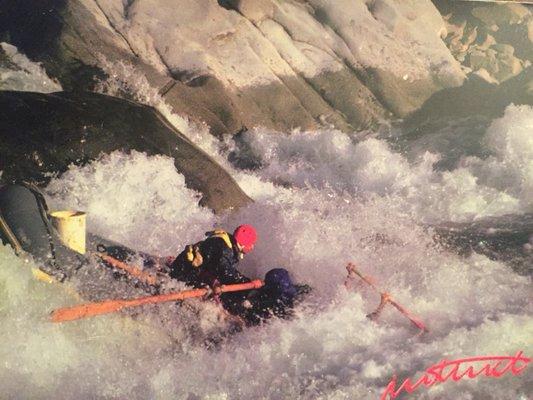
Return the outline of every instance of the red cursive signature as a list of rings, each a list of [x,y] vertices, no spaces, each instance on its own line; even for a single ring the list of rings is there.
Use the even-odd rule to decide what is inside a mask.
[[[514,375],[519,375],[527,366],[531,359],[524,356],[522,351],[518,351],[515,356],[485,356],[466,358],[450,361],[445,359],[438,363],[426,369],[425,373],[414,383],[407,377],[397,390],[397,377],[393,376],[379,400],[386,400],[388,395],[390,399],[394,399],[404,390],[410,394],[422,385],[430,387],[437,383],[443,383],[450,379],[457,382],[463,378],[473,379],[483,374],[488,377],[495,378],[499,378],[510,371]],[[461,365],[476,363],[477,367],[473,365],[469,365],[464,371],[460,372]]]

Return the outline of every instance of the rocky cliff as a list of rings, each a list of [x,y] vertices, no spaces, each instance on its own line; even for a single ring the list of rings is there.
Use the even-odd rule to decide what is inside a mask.
[[[445,20],[431,1],[359,0],[218,0],[196,0],[47,0],[36,3],[4,0],[0,2],[0,38],[16,46],[32,60],[42,62],[48,73],[57,78],[65,89],[92,89],[98,79],[128,79],[120,74],[124,65],[147,78],[150,85],[156,88],[175,112],[206,123],[214,134],[235,133],[243,128],[260,125],[281,130],[289,130],[296,127],[313,128],[323,124],[330,124],[344,130],[370,127],[386,119],[405,116],[419,108],[432,94],[444,88],[458,86],[464,81],[465,74],[442,40],[447,34]]]

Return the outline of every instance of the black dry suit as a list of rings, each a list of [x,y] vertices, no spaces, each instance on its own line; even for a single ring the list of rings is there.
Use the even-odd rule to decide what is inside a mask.
[[[273,316],[281,318],[290,318],[293,314],[293,309],[296,303],[306,294],[310,292],[311,288],[306,285],[294,285],[287,270],[282,268],[277,268],[269,271],[265,276],[264,285],[261,289],[253,291],[248,295],[247,300],[242,307],[237,313],[250,325],[256,325]]]
[[[190,285],[197,286],[220,284],[232,284],[249,282],[252,280],[242,274],[235,268],[242,257],[242,253],[239,250],[233,235],[221,230],[217,230],[206,233],[206,239],[193,245],[187,245],[184,251],[178,255],[171,265],[170,277],[185,282]],[[244,300],[246,292],[236,292],[234,293],[225,293],[220,296],[221,301],[226,309],[231,310]]]
[[[229,284],[250,282],[251,280],[239,272],[235,267],[242,257],[237,247],[234,237],[226,232],[218,230],[206,233],[206,239],[193,245],[188,245],[183,252],[172,262],[170,276],[175,279],[185,282],[193,286],[213,285],[214,283]],[[252,326],[272,316],[283,317],[290,317],[297,296],[309,292],[309,287],[305,285],[294,285],[285,269],[277,268],[268,272],[265,277],[265,286],[258,290],[220,294],[220,298],[225,309],[231,313],[242,317]]]
[[[194,286],[209,285],[213,285],[217,280],[219,284],[230,284],[250,282],[251,280],[239,272],[236,267],[242,256],[232,235],[222,230],[217,230],[206,233],[206,239],[193,245],[187,245],[184,251],[178,255],[171,265],[170,277],[182,281]]]

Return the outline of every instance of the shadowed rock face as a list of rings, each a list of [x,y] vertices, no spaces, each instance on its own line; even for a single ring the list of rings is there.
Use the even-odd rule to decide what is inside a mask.
[[[480,77],[473,76],[460,87],[447,89],[433,95],[419,110],[403,120],[400,126],[403,133],[394,144],[396,150],[408,152],[414,143],[425,143],[426,150],[431,151],[431,145],[441,134],[448,138],[443,141],[451,140],[447,151],[440,150],[440,154],[446,154],[435,166],[440,169],[455,169],[462,156],[473,156],[484,157],[488,155],[486,151],[479,153],[480,149],[486,148],[482,143],[488,128],[495,119],[504,115],[505,111],[509,105],[528,105],[533,106],[533,67],[529,67],[516,76],[498,85],[489,83]],[[455,138],[461,138],[460,142],[456,142],[446,132],[462,133]]]
[[[435,124],[442,120],[475,116],[485,116],[489,120],[502,115],[506,107],[512,103],[517,105],[522,104],[533,105],[533,67],[529,67],[518,75],[498,85],[488,83],[484,79],[473,77],[460,87],[447,89],[435,94],[417,111],[404,121],[404,127],[421,131],[425,129],[435,129]]]
[[[49,180],[45,173],[65,171],[70,163],[83,164],[96,158],[102,153],[107,153],[117,150],[128,152],[134,150],[152,155],[159,154],[172,157],[177,170],[184,175],[188,187],[202,193],[201,203],[218,213],[245,205],[252,200],[238,186],[228,173],[206,154],[175,129],[157,112],[151,108],[113,97],[86,92],[45,94],[26,92],[0,91],[0,168],[3,172],[2,179],[6,181],[17,180],[30,180],[43,185]]]
[[[54,77],[61,77],[61,82],[64,88],[69,89],[75,87],[90,87],[96,78],[102,78],[106,75],[93,62],[95,56],[86,51],[76,57],[77,47],[73,47],[69,35],[65,36],[66,30],[75,28],[68,25],[68,0],[45,0],[37,2],[20,2],[16,0],[0,0],[0,40],[12,44],[16,44],[30,59],[41,61],[45,66],[49,74]],[[79,17],[82,21],[87,15],[81,12]],[[100,45],[104,47],[105,41]]]
[[[421,0],[414,5],[390,0],[369,3],[362,0],[322,1],[267,0],[225,1],[205,0],[148,1],[76,0],[47,0],[35,7],[31,2],[0,0],[0,38],[16,46],[33,60],[42,62],[49,74],[59,80],[65,90],[92,90],[96,80],[115,73],[113,65],[123,62],[133,66],[178,114],[184,114],[194,121],[207,123],[214,135],[230,134],[259,125],[282,131],[294,128],[313,129],[322,124],[331,124],[345,131],[370,127],[390,117],[402,117],[414,111],[437,90],[461,84],[464,75],[440,38],[445,23],[430,0]]]

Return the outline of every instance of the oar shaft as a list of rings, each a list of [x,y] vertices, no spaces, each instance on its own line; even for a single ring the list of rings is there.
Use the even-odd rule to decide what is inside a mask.
[[[389,299],[389,303],[392,305],[412,322],[415,326],[423,331],[429,331],[421,320],[416,317],[412,314],[406,309],[402,306],[393,300]]]
[[[127,300],[110,300],[93,303],[89,303],[71,307],[59,309],[52,312],[51,317],[51,322],[64,322],[119,311],[124,308],[133,307],[143,305],[182,300],[195,297],[201,297],[209,293],[209,289],[194,289],[178,292],[153,296],[149,296]],[[247,283],[220,286],[220,293],[256,289],[262,287],[263,283],[260,279]]]
[[[102,253],[95,253],[95,255],[99,257],[104,261],[114,267],[120,269],[124,271],[143,282],[154,286],[157,282],[157,278],[153,275],[144,271],[137,267],[129,265],[126,263],[106,254]]]
[[[357,275],[357,276],[371,287],[376,291],[381,294],[380,290],[374,285],[373,281],[368,278],[355,268],[352,264],[350,268],[348,268],[349,273],[353,273]]]
[[[391,298],[390,295],[380,291],[375,285],[372,280],[367,277],[357,270],[356,266],[350,262],[346,268],[347,268],[349,275],[354,274],[358,276],[362,280],[370,286],[377,292],[381,295],[382,300],[377,310],[372,314],[378,315],[380,313],[387,302],[393,306],[414,324],[415,326],[423,331],[428,331],[428,330],[423,322],[412,314],[406,309]],[[384,302],[383,299],[387,299]]]

